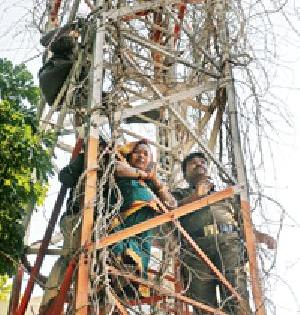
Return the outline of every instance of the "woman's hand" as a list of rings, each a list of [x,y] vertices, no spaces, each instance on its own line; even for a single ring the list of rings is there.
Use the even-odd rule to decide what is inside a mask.
[[[158,180],[157,171],[157,165],[155,165],[147,174],[147,178],[145,178],[145,179],[151,180],[157,189],[160,190],[163,186],[163,185],[159,179]]]
[[[148,173],[140,169],[136,168],[133,169],[135,169],[136,177],[139,179],[147,179],[148,177]]]
[[[170,192],[169,191],[168,187],[161,182],[158,178],[157,173],[157,165],[155,165],[149,173],[148,171],[148,175],[147,179],[151,180],[155,187],[156,187],[157,193],[160,199],[165,205],[169,209],[173,209],[177,207],[177,202]]]

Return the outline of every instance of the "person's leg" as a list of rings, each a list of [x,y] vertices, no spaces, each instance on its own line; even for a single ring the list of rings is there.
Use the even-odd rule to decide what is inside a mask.
[[[236,232],[232,232],[234,233],[220,234],[218,236],[218,245],[216,249],[218,256],[217,262],[217,266],[224,274],[226,278],[238,292],[243,298],[246,303],[242,307],[248,309],[248,302],[247,279],[244,269],[242,248],[242,244]],[[241,305],[238,305],[236,300],[228,290],[224,288],[224,286],[220,285],[221,300],[222,298],[221,304],[224,308],[228,314],[248,314],[248,310],[240,313]]]
[[[43,314],[51,305],[57,295],[66,270],[69,259],[69,255],[75,250],[79,243],[79,229],[73,231],[74,227],[78,221],[78,215],[64,215],[60,222],[60,228],[64,238],[63,248],[65,252],[64,251],[64,256],[60,256],[55,263],[52,268],[47,280],[45,289],[40,308],[40,314]]]
[[[187,295],[195,300],[216,308],[217,307],[216,290],[216,281],[215,277],[207,265],[194,255],[189,255],[185,254],[184,259],[183,276],[185,285],[187,290]],[[195,309],[195,314],[205,314]]]
[[[58,258],[58,259],[55,263],[48,277],[45,288],[44,295],[43,295],[39,313],[42,314],[50,307],[58,293],[61,282],[64,276],[65,271],[67,266],[67,260],[62,256]]]
[[[153,235],[153,231],[149,230],[141,233],[137,235],[124,240],[114,245],[112,250],[116,256],[120,257],[123,263],[134,266],[135,264],[137,272],[144,278],[147,279],[147,273],[150,260],[151,244]],[[145,221],[155,216],[155,211],[149,207],[146,207],[139,210],[131,215],[125,219],[122,224],[116,230],[121,230],[123,229]],[[139,286],[139,291],[142,296],[149,296],[149,289],[144,286]]]

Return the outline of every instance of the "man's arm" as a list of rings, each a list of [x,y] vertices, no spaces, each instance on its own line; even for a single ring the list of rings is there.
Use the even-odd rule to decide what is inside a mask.
[[[214,185],[210,182],[206,180],[205,182],[202,181],[197,184],[194,191],[190,194],[188,196],[184,197],[176,192],[176,190],[173,194],[178,201],[178,206],[180,206],[193,202],[202,198],[208,195],[208,193],[212,190],[213,186]]]
[[[271,236],[265,233],[261,232],[257,230],[254,230],[254,232],[256,239],[258,243],[262,243],[266,244],[269,249],[275,249],[277,247],[277,243],[275,239]]]

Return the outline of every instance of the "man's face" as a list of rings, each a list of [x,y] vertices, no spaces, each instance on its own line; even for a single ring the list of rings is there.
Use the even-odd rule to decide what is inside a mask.
[[[186,170],[185,177],[188,183],[190,184],[194,184],[198,182],[199,180],[204,179],[207,177],[207,162],[204,158],[196,156],[186,163]]]

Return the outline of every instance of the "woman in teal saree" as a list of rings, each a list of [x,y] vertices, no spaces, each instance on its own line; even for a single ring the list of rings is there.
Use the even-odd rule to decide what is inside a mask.
[[[160,210],[157,200],[157,196],[163,204],[169,208],[176,208],[176,201],[170,193],[165,185],[157,178],[156,171],[152,168],[153,162],[151,149],[146,139],[130,144],[121,148],[120,152],[124,155],[127,161],[121,161],[117,163],[116,170],[117,183],[123,197],[123,202],[120,211],[120,217],[114,222],[112,227],[114,232],[118,231],[142,222],[154,217]],[[151,245],[153,234],[153,230],[149,230],[124,240],[114,245],[112,249],[113,253],[124,262],[134,264],[143,278],[147,279],[147,274],[150,258]],[[139,286],[139,293],[143,296],[148,296],[148,291],[144,286]]]

